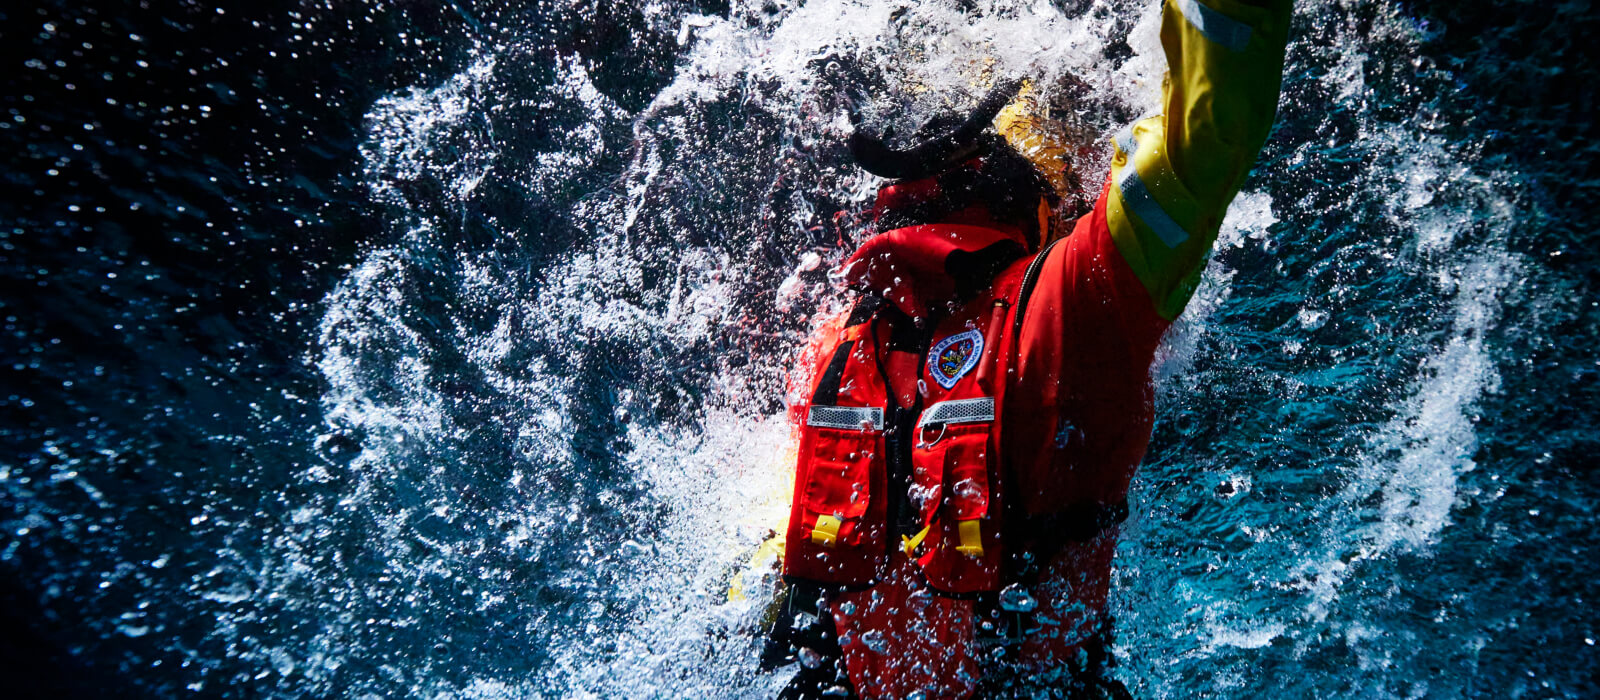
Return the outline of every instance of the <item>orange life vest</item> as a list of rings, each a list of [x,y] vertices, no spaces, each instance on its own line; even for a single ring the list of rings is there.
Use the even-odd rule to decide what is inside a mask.
[[[848,320],[825,349],[800,429],[795,488],[784,561],[786,577],[848,588],[868,587],[881,579],[896,547],[914,557],[932,588],[954,595],[990,592],[1000,589],[1003,551],[1004,490],[1000,438],[1005,380],[1015,354],[1012,344],[1034,256],[1024,256],[1015,232],[967,225],[937,224],[909,227],[881,234],[861,247],[847,266],[847,274],[865,288]],[[916,268],[919,262],[944,265],[955,251],[1000,271],[977,281],[982,290],[956,302],[928,304],[930,299],[948,298],[960,284]]]

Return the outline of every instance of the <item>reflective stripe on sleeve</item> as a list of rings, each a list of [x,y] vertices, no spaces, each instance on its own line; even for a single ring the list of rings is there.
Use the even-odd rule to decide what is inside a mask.
[[[1167,214],[1150,194],[1136,168],[1129,164],[1119,184],[1124,201],[1142,221],[1148,225],[1169,248],[1174,248],[1188,239],[1188,233],[1174,221]]]
[[[1113,141],[1116,146],[1126,157],[1131,165],[1133,155],[1137,149],[1137,145],[1133,135],[1133,125],[1144,119],[1142,117],[1140,120],[1136,120],[1123,128],[1114,136]]]
[[[1174,0],[1175,4],[1189,23],[1210,41],[1236,52],[1243,51],[1249,43],[1252,33],[1251,27],[1201,3],[1197,0]]]
[[[1115,143],[1124,153],[1127,163],[1118,184],[1124,202],[1160,239],[1168,248],[1175,248],[1189,238],[1189,233],[1173,220],[1150,193],[1138,171],[1134,161],[1137,145],[1130,126],[1115,136]]]

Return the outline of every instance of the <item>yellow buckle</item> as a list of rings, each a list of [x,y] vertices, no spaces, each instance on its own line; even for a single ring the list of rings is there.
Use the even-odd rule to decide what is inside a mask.
[[[828,515],[819,515],[812,531],[811,538],[812,542],[823,547],[831,548],[836,544],[841,523],[841,519]]]
[[[981,527],[979,519],[958,522],[958,531],[960,543],[956,548],[958,552],[976,558],[982,558],[984,554],[981,535]]]
[[[916,548],[922,543],[931,530],[932,525],[930,524],[914,535],[909,537],[902,535],[902,547],[905,554],[911,555]]]

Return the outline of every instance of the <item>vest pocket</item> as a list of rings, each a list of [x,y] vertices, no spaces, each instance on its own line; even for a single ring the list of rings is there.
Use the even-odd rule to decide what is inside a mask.
[[[881,493],[886,476],[884,440],[886,390],[879,377],[873,342],[862,342],[871,325],[864,322],[845,328],[818,380],[801,429],[794,493],[783,568],[787,578],[851,586],[868,584],[876,578],[885,553],[886,510]]]
[[[930,524],[937,517],[955,521],[970,521],[988,516],[990,498],[989,467],[990,434],[993,428],[994,402],[989,397],[938,402],[925,410],[917,427],[913,462],[916,484],[911,495],[921,509],[924,524]]]
[[[995,485],[991,483],[992,401],[986,405],[978,400],[964,400],[954,407],[936,403],[926,414],[947,422],[937,423],[925,419],[918,429],[917,445],[913,453],[915,480],[913,499],[920,497],[925,541],[915,554],[930,584],[938,590],[953,593],[967,593],[995,588],[999,553],[998,519],[991,518]],[[904,545],[918,549],[910,540]]]
[[[809,454],[801,455],[806,482],[802,496],[805,513],[801,523],[800,536],[813,544],[826,548],[851,547],[861,545],[861,522],[868,510],[874,465],[882,465],[881,431],[858,428],[854,430],[814,426],[809,428],[811,435]]]
[[[944,452],[946,511],[948,517],[959,522],[987,517],[990,493],[988,458],[990,424],[969,424],[949,427],[945,439],[949,443]]]
[[[989,437],[991,425],[987,423],[966,424],[925,427],[920,431],[919,439],[932,441],[920,443],[914,451],[915,484],[911,495],[920,510],[925,525],[941,519],[960,522],[987,517],[990,497],[989,470]]]

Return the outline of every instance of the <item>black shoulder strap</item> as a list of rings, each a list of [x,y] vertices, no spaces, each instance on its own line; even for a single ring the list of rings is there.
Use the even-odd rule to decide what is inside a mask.
[[[856,341],[851,340],[840,344],[836,349],[818,385],[811,402],[815,406],[832,406],[837,404],[838,397],[843,371]]]
[[[841,343],[835,350],[812,398],[812,405],[830,406],[836,404],[844,370],[856,342],[852,340]],[[853,327],[870,322],[880,308],[884,306],[882,297],[872,294],[863,294],[856,302],[846,323],[846,327]]]
[[[857,300],[846,323],[846,327],[851,327],[869,322],[877,311],[883,306],[884,301],[882,297],[876,294],[863,294]]]

